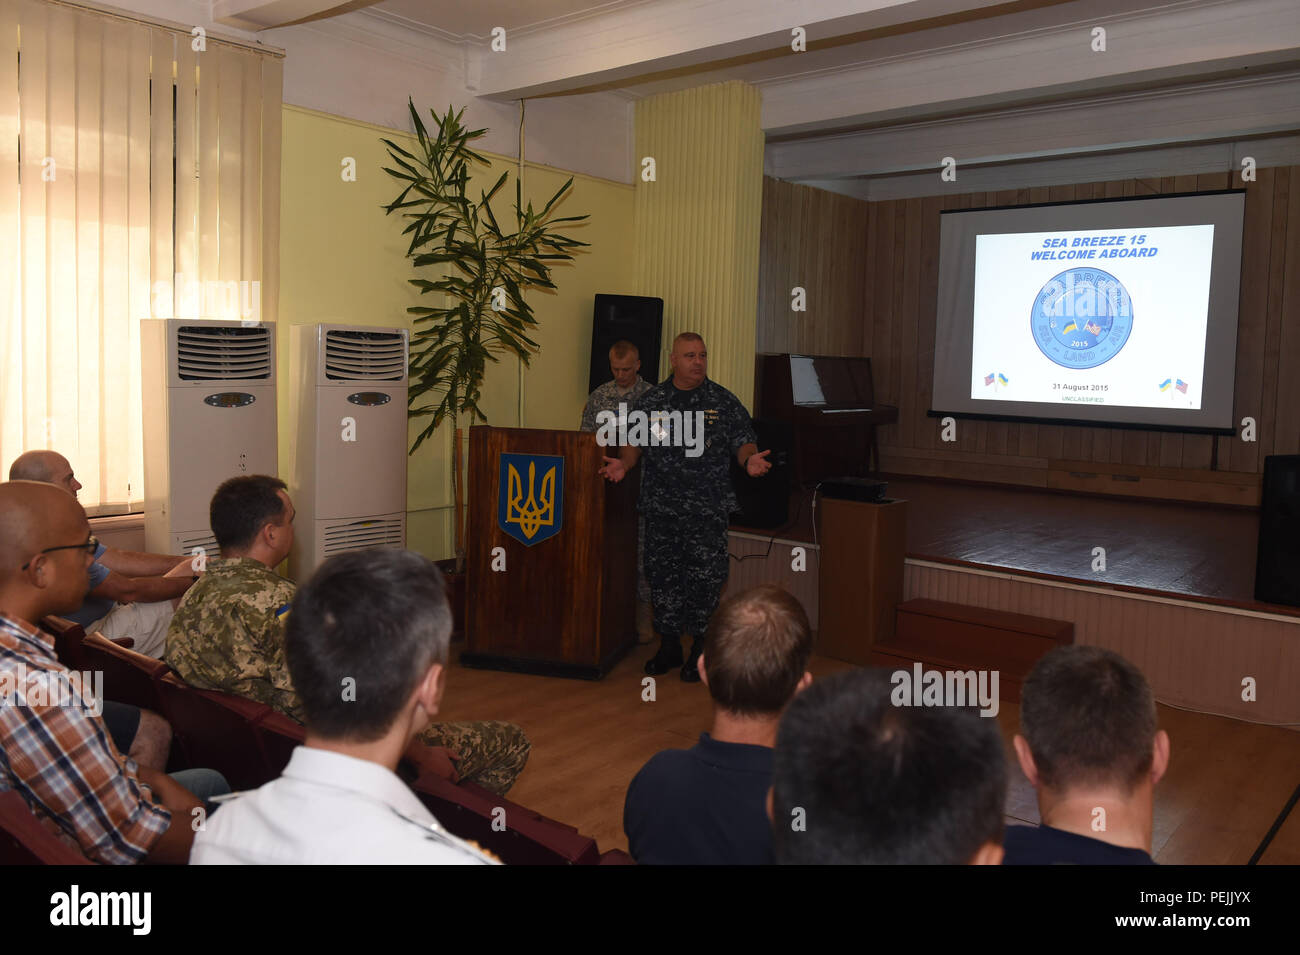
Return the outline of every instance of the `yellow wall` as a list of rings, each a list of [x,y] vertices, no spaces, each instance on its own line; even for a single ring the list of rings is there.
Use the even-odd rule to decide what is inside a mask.
[[[399,192],[399,184],[382,170],[390,164],[381,136],[414,151],[414,138],[395,131],[297,107],[283,108],[279,348],[281,472],[286,473],[293,432],[293,389],[289,377],[289,325],[331,323],[411,328],[407,306],[433,303],[406,282],[416,274],[405,255],[404,220],[384,214],[382,207]],[[534,291],[528,297],[540,326],[531,334],[541,347],[522,374],[522,417],[519,363],[511,357],[488,367],[480,405],[493,425],[576,429],[586,394],[594,293],[627,293],[632,287],[634,189],[627,185],[578,174],[560,215],[590,214],[589,221],[571,227],[568,234],[592,244],[571,263],[559,263],[551,275],[559,291]],[[408,460],[408,547],[436,559],[452,554],[451,485],[452,426],[446,424]],[[490,165],[478,173],[471,194],[491,185],[506,167],[512,170],[510,182],[492,205],[500,221],[513,204],[516,161],[487,153]],[[542,205],[569,174],[546,166],[524,165],[525,200]],[[340,175],[344,156],[356,159],[357,182],[344,182]],[[409,425],[412,438],[427,423],[417,419]]]
[[[664,353],[677,333],[690,330],[703,335],[709,352],[709,376],[731,390],[748,406],[753,391],[764,136],[760,124],[760,95],[755,88],[737,80],[644,98],[635,106],[636,157],[655,159],[655,181],[644,181],[644,164],[636,188],[636,280],[639,294],[664,298]]]

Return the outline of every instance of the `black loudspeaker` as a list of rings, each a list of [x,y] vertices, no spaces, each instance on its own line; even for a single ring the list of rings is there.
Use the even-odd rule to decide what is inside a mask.
[[[1300,607],[1300,455],[1266,456],[1265,462],[1255,583],[1255,600]]]
[[[733,457],[731,468],[731,481],[740,506],[740,514],[732,514],[731,523],[743,526],[766,529],[784,527],[789,521],[789,507],[792,484],[792,473],[790,463],[790,451],[793,436],[791,423],[786,421],[755,419],[753,423],[757,439],[758,451],[770,450],[767,460],[772,463],[771,471],[759,478],[750,477]]]
[[[588,393],[612,379],[609,364],[609,348],[617,341],[628,340],[638,347],[641,362],[640,377],[652,384],[658,384],[663,310],[663,300],[659,298],[627,295],[597,294],[595,298]]]

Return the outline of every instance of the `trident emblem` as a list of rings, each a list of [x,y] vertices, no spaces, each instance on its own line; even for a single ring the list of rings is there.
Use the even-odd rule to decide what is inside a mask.
[[[498,518],[500,529],[528,547],[557,534],[562,522],[563,457],[542,455],[503,453],[501,457]]]

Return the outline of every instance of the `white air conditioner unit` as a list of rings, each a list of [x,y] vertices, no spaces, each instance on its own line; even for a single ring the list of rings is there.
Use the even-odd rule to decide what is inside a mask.
[[[145,532],[146,550],[168,554],[218,553],[209,522],[209,504],[217,486],[230,477],[247,474],[278,474],[274,325],[263,323],[177,319],[146,319],[141,321]]]
[[[290,576],[301,584],[322,561],[336,554],[376,547],[406,546],[408,335],[404,329],[319,325],[292,328],[291,377],[296,395],[296,443],[291,453],[291,496],[296,507],[295,542],[289,565]]]

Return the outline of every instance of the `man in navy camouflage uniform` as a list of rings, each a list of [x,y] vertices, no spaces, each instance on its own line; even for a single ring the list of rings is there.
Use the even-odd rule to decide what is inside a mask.
[[[681,665],[682,680],[698,682],[697,664],[709,619],[717,606],[729,573],[728,522],[737,502],[728,477],[733,457],[755,478],[769,471],[768,451],[758,452],[750,415],[733,393],[707,378],[707,351],[700,335],[686,331],[675,338],[671,356],[672,376],[648,391],[633,409],[650,417],[650,440],[638,439],[633,425],[628,426],[628,445],[621,447],[618,458],[606,458],[600,473],[610,481],[619,481],[645,455],[639,507],[646,521],[645,568],[652,595],[655,631],[662,641],[658,653],[645,664],[645,672],[656,676]],[[692,650],[683,664],[681,637],[688,632],[693,638]],[[680,413],[682,421],[659,417],[674,412]],[[692,429],[692,422],[702,420],[702,435]]]

